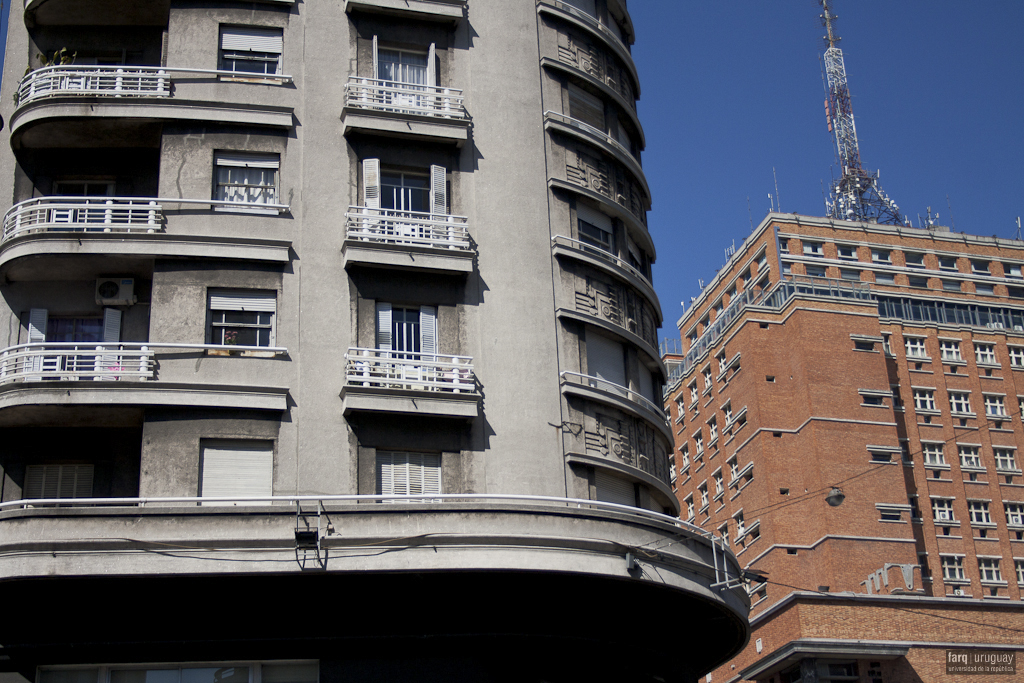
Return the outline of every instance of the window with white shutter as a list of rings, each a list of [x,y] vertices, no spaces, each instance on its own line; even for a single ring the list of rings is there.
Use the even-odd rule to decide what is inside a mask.
[[[381,495],[397,495],[401,496],[429,494],[441,494],[441,455],[436,453],[428,453],[377,451],[376,462],[377,493]],[[402,502],[421,502],[425,499],[418,499],[414,501],[399,501]]]
[[[276,312],[276,292],[272,291],[240,290],[210,290],[208,307],[210,320],[209,335],[209,343],[230,346],[245,346],[272,347],[275,341],[274,319]]]
[[[376,345],[379,350],[395,351],[395,358],[407,357],[418,359],[422,357],[426,360],[434,360],[428,356],[437,355],[437,310],[435,306],[404,307],[385,302],[378,302],[376,306],[377,318]]]
[[[25,480],[23,490],[23,499],[52,499],[57,498],[68,499],[93,497],[94,464],[50,464],[48,465],[30,465],[26,467]]]
[[[268,496],[273,494],[273,442],[240,440],[202,440],[200,497],[234,498]],[[246,501],[211,501],[202,505],[245,505]]]
[[[260,205],[277,205],[279,196],[278,181],[278,172],[280,164],[280,154],[234,152],[222,151],[215,153],[214,158],[216,180],[215,199],[219,201],[231,202],[246,206],[240,208],[219,206],[217,210],[224,210],[266,213],[278,213],[276,208],[260,208]]]
[[[270,28],[227,26],[222,26],[220,40],[220,69],[241,74],[268,75],[282,75],[281,57],[283,50],[283,30],[279,28]]]
[[[600,469],[595,469],[595,478],[596,500],[630,506],[637,507],[636,489],[635,484],[628,480],[608,473]]]
[[[613,237],[614,233],[612,220],[605,214],[581,202],[577,204],[578,239],[582,242],[610,253],[614,253],[614,244]]]

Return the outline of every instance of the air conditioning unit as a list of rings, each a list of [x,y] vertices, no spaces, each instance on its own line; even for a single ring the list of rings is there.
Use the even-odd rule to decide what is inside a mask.
[[[95,298],[97,304],[104,305],[134,305],[138,299],[134,294],[134,278],[109,277],[96,279]]]

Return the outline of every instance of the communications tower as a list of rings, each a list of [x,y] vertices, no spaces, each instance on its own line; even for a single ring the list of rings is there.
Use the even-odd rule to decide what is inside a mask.
[[[825,200],[828,216],[838,219],[890,224],[900,224],[904,222],[897,205],[882,191],[878,183],[878,174],[871,174],[862,167],[842,51],[838,47],[839,37],[835,35],[834,26],[837,16],[833,13],[830,0],[818,0],[824,10],[821,19],[827,33],[825,37],[828,47],[824,55],[824,65],[827,82],[827,94],[825,105],[828,127],[833,136],[837,164],[841,170],[840,176],[832,181],[829,197]]]

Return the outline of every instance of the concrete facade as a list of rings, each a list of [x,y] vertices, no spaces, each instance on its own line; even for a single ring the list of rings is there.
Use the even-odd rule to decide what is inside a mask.
[[[752,583],[752,639],[738,657],[711,673],[712,680],[798,681],[825,680],[896,681],[945,680],[945,649],[965,648],[1021,651],[1019,631],[1024,593],[1024,484],[1018,450],[1024,443],[1020,401],[1024,391],[1024,242],[958,234],[940,226],[919,229],[770,213],[678,321],[683,346],[664,357],[672,376],[666,396],[676,438],[673,487],[682,505],[682,517],[726,537],[744,568],[764,578]],[[835,487],[846,497],[835,507],[825,499]]]
[[[0,356],[0,425],[8,445],[0,456],[0,578],[21,621],[0,629],[3,668],[32,680],[116,683],[159,668],[227,683],[304,683],[352,679],[577,681],[613,677],[639,681],[691,681],[743,647],[749,603],[735,556],[696,526],[680,523],[668,473],[673,436],[659,402],[667,371],[656,350],[661,310],[650,279],[655,250],[645,223],[651,199],[640,161],[645,138],[635,111],[640,88],[630,54],[633,32],[624,0],[491,0],[197,1],[30,0],[11,14],[1,106],[12,150],[0,155],[6,213],[0,243],[0,321],[8,331]],[[188,629],[137,617],[196,603],[203,602]],[[51,621],[73,602],[89,625],[53,631]],[[698,615],[679,652],[676,614]]]

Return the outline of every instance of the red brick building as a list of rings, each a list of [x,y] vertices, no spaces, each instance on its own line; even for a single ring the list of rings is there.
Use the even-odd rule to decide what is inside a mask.
[[[966,235],[937,226],[921,229],[770,213],[680,318],[681,348],[664,356],[672,374],[666,396],[675,434],[674,485],[685,519],[724,536],[744,567],[767,578],[752,584],[752,640],[737,658],[710,674],[710,680],[899,682],[945,680],[945,651],[954,647],[1024,652],[1024,452],[1024,284],[1024,242]],[[995,674],[986,681],[1015,680]]]

